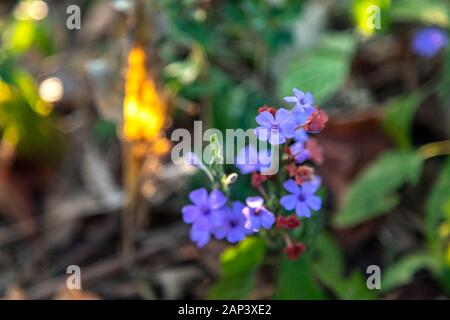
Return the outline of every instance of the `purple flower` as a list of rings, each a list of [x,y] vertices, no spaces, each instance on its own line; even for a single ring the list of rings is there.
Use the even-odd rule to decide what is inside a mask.
[[[300,128],[295,131],[294,140],[297,142],[303,142],[303,143],[307,141],[309,137],[305,130],[302,128]]]
[[[275,118],[270,112],[266,111],[261,112],[256,118],[256,122],[261,126],[255,129],[255,133],[258,139],[265,141],[269,141],[269,143],[274,145],[283,144],[287,138],[292,138],[294,135],[296,126],[294,121],[293,116],[289,111],[283,108],[281,108],[276,111]]]
[[[205,246],[209,241],[211,236],[211,227],[206,221],[202,220],[200,220],[200,221],[191,226],[190,233],[190,237],[192,241],[196,243],[197,247],[201,248]]]
[[[295,87],[293,90],[293,96],[289,96],[284,98],[285,101],[289,103],[294,105],[294,107],[291,111],[294,117],[295,122],[298,127],[305,124],[308,118],[314,110],[314,98],[310,92],[304,93]]]
[[[201,188],[190,192],[189,197],[193,205],[187,205],[182,208],[183,220],[187,223],[192,225],[190,236],[192,241],[196,242],[198,247],[202,247],[209,241],[210,235],[214,228],[223,224],[225,213],[226,215],[226,207],[227,199],[223,193],[219,190],[214,190],[208,195],[207,189]]]
[[[294,117],[295,123],[298,126],[303,126],[306,122],[312,113],[314,112],[315,108],[311,106],[306,106],[302,107],[297,105],[291,111]]]
[[[271,158],[270,151],[262,151],[258,152],[255,146],[249,144],[249,146],[242,148],[239,152],[236,158],[236,165],[240,170],[241,174],[247,174],[255,172],[260,172],[271,167]]]
[[[287,210],[292,210],[295,208],[297,216],[310,217],[311,215],[310,209],[315,211],[320,209],[322,205],[321,198],[314,194],[320,186],[321,182],[320,178],[316,177],[311,181],[303,183],[300,187],[292,179],[285,181],[283,185],[286,190],[291,193],[282,197],[280,200],[280,204]]]
[[[275,217],[273,213],[269,211],[263,206],[264,202],[263,198],[256,196],[258,197],[247,197],[246,202],[247,206],[243,209],[243,213],[246,218],[245,229],[252,231],[257,231],[262,228],[267,229],[271,228],[275,221]]]
[[[438,28],[434,27],[429,27],[418,30],[414,35],[412,45],[415,53],[426,58],[431,58],[437,55],[442,48],[446,46],[447,42],[447,34],[442,30]]]
[[[284,98],[285,101],[289,103],[294,105],[294,107],[299,107],[301,111],[307,111],[307,109],[312,108],[314,105],[314,99],[311,93],[309,92],[305,93],[300,90],[294,87],[293,92],[294,96],[288,96]]]
[[[309,159],[311,154],[309,153],[311,152],[304,147],[304,143],[300,142],[296,142],[290,146],[290,151],[292,155],[298,164],[302,163]]]
[[[221,226],[215,228],[214,233],[215,237],[220,240],[226,238],[227,241],[231,243],[235,243],[243,240],[248,233],[245,227],[246,218],[243,214],[244,205],[241,202],[237,201],[233,203],[232,208],[228,208],[227,213]]]

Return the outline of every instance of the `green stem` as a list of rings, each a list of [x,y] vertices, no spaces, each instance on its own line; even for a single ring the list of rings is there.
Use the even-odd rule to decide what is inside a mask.
[[[439,141],[426,144],[422,146],[418,149],[418,151],[424,161],[425,160],[430,159],[430,158],[443,155],[450,155],[450,140],[442,140],[444,141]]]

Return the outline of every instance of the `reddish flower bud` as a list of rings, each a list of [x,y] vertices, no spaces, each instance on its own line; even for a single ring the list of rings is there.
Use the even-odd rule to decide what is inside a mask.
[[[306,246],[302,243],[295,243],[293,244],[287,245],[284,250],[289,260],[297,260],[300,256],[306,249]]]
[[[297,216],[293,215],[291,215],[286,217],[282,216],[278,216],[277,218],[276,225],[277,228],[281,228],[290,229],[288,230],[294,229],[299,226],[300,226],[301,223]]]
[[[314,170],[312,167],[305,165],[297,166],[294,162],[290,162],[292,163],[289,163],[287,168],[289,176],[293,178],[298,185],[300,185],[307,181],[311,181],[313,178],[314,174]]]
[[[301,223],[297,216],[295,215],[289,215],[285,220],[285,227],[288,229],[294,229],[298,227]]]
[[[305,125],[305,130],[309,133],[318,133],[324,129],[325,125],[325,124],[328,120],[328,116],[325,111],[321,109],[316,109],[310,116],[307,121]]]
[[[315,138],[310,138],[306,143],[306,149],[309,151],[310,155],[310,160],[317,164],[318,165],[322,164],[324,160],[323,153],[323,149]]]
[[[271,113],[271,114],[275,116],[277,110],[275,109],[277,108],[270,107],[266,105],[263,106],[258,109],[258,114],[262,112],[267,111]]]
[[[276,228],[285,228],[286,226],[286,221],[287,219],[283,216],[278,216],[276,222]]]
[[[263,184],[269,177],[268,175],[262,175],[256,172],[253,172],[251,178],[251,186],[257,189],[261,188]]]

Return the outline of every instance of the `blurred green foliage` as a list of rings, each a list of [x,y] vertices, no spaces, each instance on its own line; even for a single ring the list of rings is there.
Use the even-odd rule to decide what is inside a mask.
[[[22,66],[25,56],[32,51],[43,57],[49,55],[54,52],[50,29],[48,20],[37,21],[30,18],[17,19],[13,14],[0,23],[1,44],[0,51],[0,80],[3,90],[0,94],[0,131],[3,141],[15,146],[16,150],[20,156],[42,164],[55,164],[62,158],[64,147],[64,139],[57,125],[56,120],[49,115],[52,106],[40,98],[37,84],[31,73]]]
[[[354,35],[347,33],[325,33],[318,46],[311,50],[307,53],[291,60],[284,72],[279,83],[279,96],[285,96],[289,95],[294,87],[302,88],[302,90],[313,92],[316,104],[321,106],[336,93],[336,90],[340,88],[348,77],[350,64],[355,50],[356,42]]]
[[[255,284],[257,268],[262,264],[266,249],[265,243],[262,239],[255,237],[249,237],[236,245],[225,250],[221,255],[222,275],[221,279],[215,284],[211,291],[210,296],[211,299],[242,299],[247,297],[253,290]]]
[[[335,216],[334,221],[335,226],[340,228],[353,226],[387,213],[397,205],[400,199],[396,192],[397,189],[406,183],[414,184],[418,182],[423,164],[422,159],[418,153],[414,151],[393,151],[384,154],[366,169],[353,183],[347,193],[340,212]]]

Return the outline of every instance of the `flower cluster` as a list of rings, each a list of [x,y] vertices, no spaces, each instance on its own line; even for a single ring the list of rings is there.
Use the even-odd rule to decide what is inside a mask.
[[[249,197],[245,200],[245,204],[239,201],[232,201],[226,196],[227,188],[217,187],[210,192],[203,188],[191,192],[189,196],[192,203],[182,208],[183,218],[186,223],[191,224],[190,238],[201,248],[213,237],[220,240],[225,239],[231,243],[239,242],[249,235],[266,230],[274,230],[266,233],[269,237],[278,237],[284,244],[284,251],[289,259],[297,259],[306,249],[306,244],[292,239],[291,231],[302,226],[301,219],[311,217],[314,211],[321,210],[323,200],[316,194],[321,185],[321,179],[316,174],[311,164],[320,165],[323,161],[323,151],[318,142],[313,136],[322,131],[328,119],[327,113],[314,105],[314,99],[311,93],[294,89],[292,96],[285,97],[284,101],[291,105],[291,108],[277,108],[265,106],[258,109],[256,119],[258,127],[253,130],[259,140],[267,141],[271,145],[284,147],[267,150],[258,150],[256,146],[249,145],[240,150],[236,158],[236,165],[242,175],[251,174],[251,184],[259,195]],[[280,153],[281,169],[276,175],[266,175],[265,171],[271,167],[275,150]],[[190,163],[195,162],[191,158]]]
[[[208,195],[207,189],[201,188],[191,192],[189,195],[192,204],[184,206],[182,209],[183,219],[185,223],[191,224],[190,236],[192,241],[196,243],[198,247],[203,247],[208,243],[212,235],[219,240],[225,239],[232,244],[241,241],[248,235],[257,232],[261,229],[270,229],[275,222],[275,215],[264,207],[264,199],[260,197],[247,197],[246,206],[239,201],[235,201],[230,205],[227,204],[228,200],[221,190],[215,189]]]

